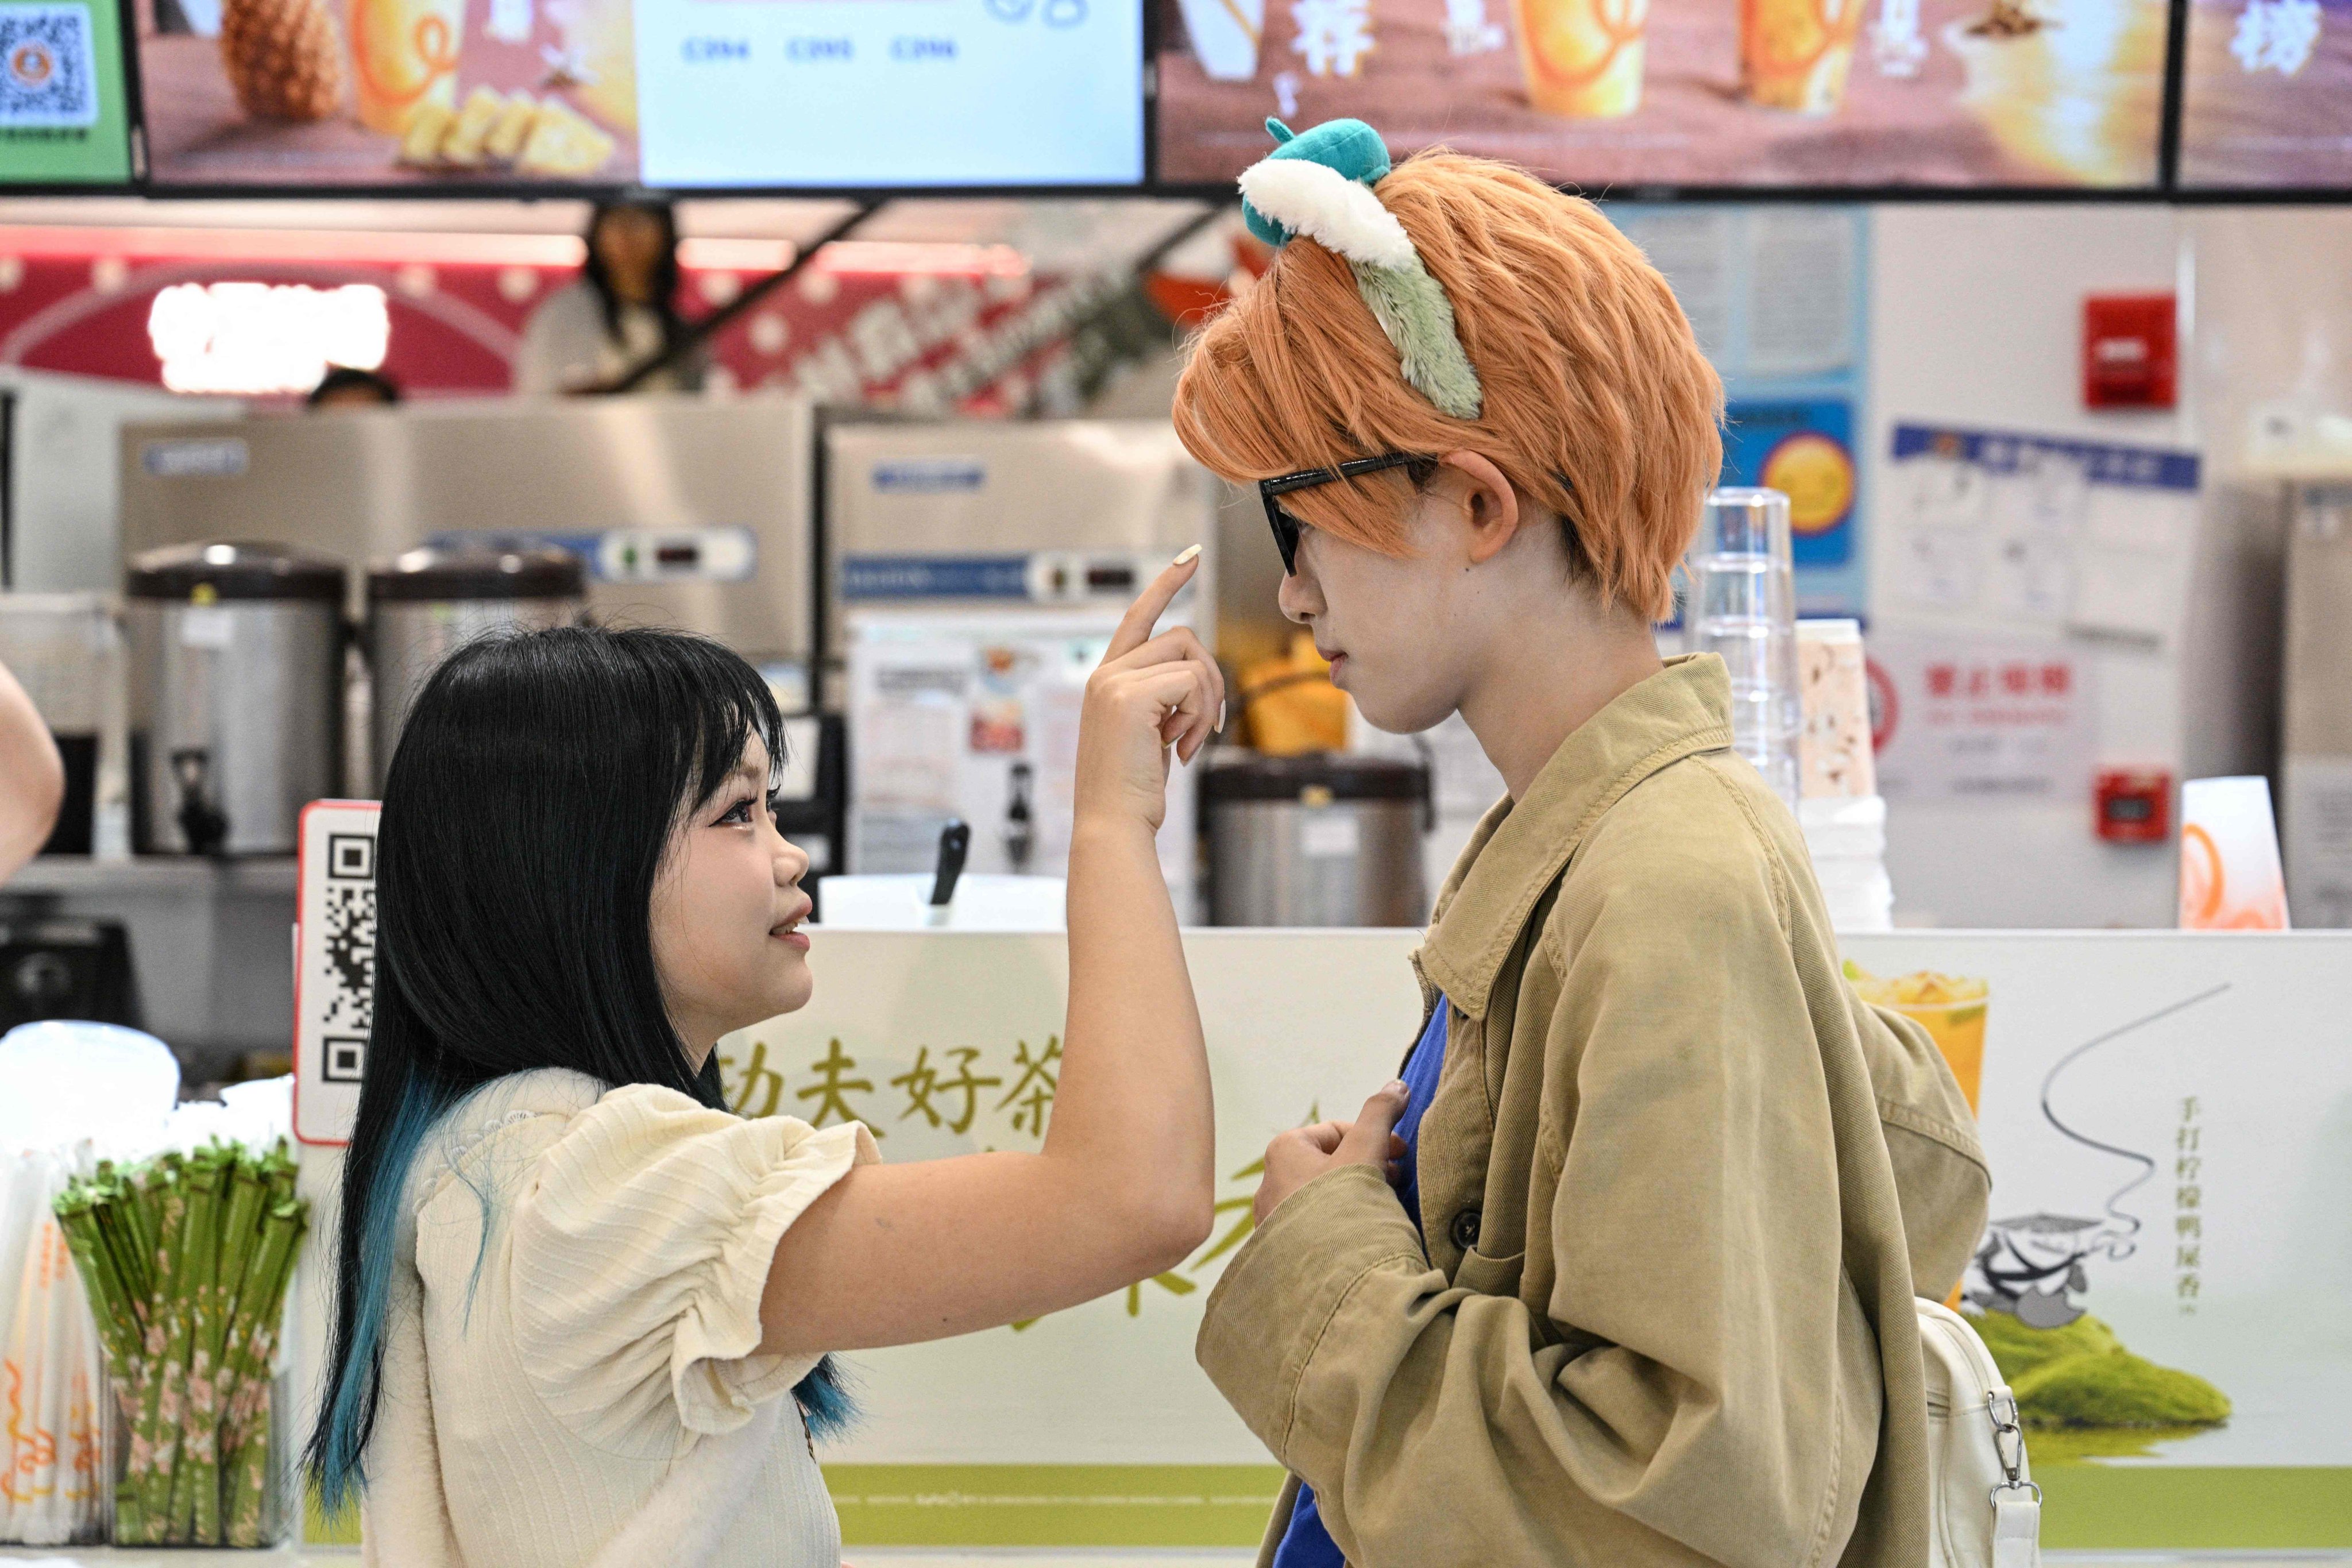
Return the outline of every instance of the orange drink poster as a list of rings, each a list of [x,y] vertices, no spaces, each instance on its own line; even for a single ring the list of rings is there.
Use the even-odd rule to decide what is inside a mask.
[[[2168,18],[2159,0],[1160,0],[1159,176],[1171,183],[1226,182],[1267,150],[1261,122],[1271,114],[1299,127],[1346,115],[1370,121],[1400,155],[1434,146],[1515,161],[1555,180],[1627,195],[1644,186],[1882,187],[1890,185],[2130,188],[2156,181]]]

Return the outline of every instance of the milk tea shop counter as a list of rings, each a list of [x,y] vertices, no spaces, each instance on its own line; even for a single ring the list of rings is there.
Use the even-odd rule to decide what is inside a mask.
[[[1299,93],[1298,124],[1348,111],[1415,58],[1423,97],[1517,75],[1524,5],[1400,5],[1369,74],[1290,63],[1287,7],[1165,5],[1152,181],[851,205],[772,170],[759,196],[681,202],[677,303],[688,336],[630,396],[521,392],[535,314],[577,283],[588,205],[545,190],[395,202],[381,182],[524,177],[495,154],[467,174],[461,100],[437,142],[331,200],[255,180],[230,192],[0,196],[0,656],[57,738],[68,786],[49,846],[0,889],[0,1561],[356,1560],[357,1520],[327,1514],[297,1477],[325,1362],[334,1214],[373,1011],[377,798],[415,689],[448,653],[485,633],[585,622],[691,629],[751,660],[786,715],[778,826],[811,859],[814,1002],[719,1042],[725,1098],[740,1115],[866,1125],[890,1163],[1041,1146],[1059,1088],[1068,974],[1064,904],[1084,683],[1141,585],[1196,542],[1202,566],[1169,610],[1224,667],[1230,721],[1171,781],[1158,848],[1205,1030],[1217,1114],[1213,1226],[1181,1262],[1105,1298],[1009,1328],[845,1358],[865,1420],[815,1447],[853,1563],[1237,1564],[1252,1561],[1285,1474],[1195,1364],[1204,1305],[1248,1237],[1269,1139],[1353,1109],[1396,1072],[1423,1020],[1412,960],[1447,870],[1505,785],[1460,717],[1415,736],[1371,730],[1276,603],[1283,571],[1261,502],[1192,460],[1170,416],[1187,332],[1265,273],[1217,150]],[[2052,1561],[2352,1561],[2352,447],[2324,347],[2352,335],[2332,272],[2352,233],[2331,206],[2058,201],[1993,101],[2043,76],[1983,74],[2006,38],[2090,37],[2090,10],[1902,13],[1890,0],[1851,104],[1911,125],[1937,92],[1972,130],[1937,177],[2035,200],[1878,201],[1905,172],[1731,201],[1742,163],[1688,168],[1603,211],[1664,270],[1728,395],[1726,458],[1659,650],[1721,654],[1739,696],[1734,746],[1796,814],[1852,987],[1921,1026],[1965,1091],[1993,1176],[1989,1220],[1954,1301],[2012,1391]],[[210,20],[140,4],[152,184],[258,154],[319,170],[385,140],[362,121],[186,125]],[[1651,99],[1580,121],[1509,93],[1454,121],[1471,152],[1573,141],[1580,159],[1727,134],[1745,102],[1654,70]],[[593,115],[594,40],[541,18],[480,58],[575,74],[485,81],[499,113]],[[1843,148],[1831,104],[1737,120],[1783,181]],[[329,342],[405,388],[388,405],[302,410]],[[695,185],[650,110],[631,176]],[[1545,173],[1591,188],[1639,173],[1606,161]],[[2128,167],[2065,176],[2130,197]]]

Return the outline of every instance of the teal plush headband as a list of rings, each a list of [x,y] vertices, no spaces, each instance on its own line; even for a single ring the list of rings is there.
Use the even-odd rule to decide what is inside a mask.
[[[1363,300],[1399,353],[1404,379],[1444,414],[1475,420],[1483,409],[1480,382],[1460,342],[1451,302],[1419,257],[1402,225],[1379,200],[1374,188],[1391,166],[1379,132],[1360,120],[1338,119],[1297,135],[1276,119],[1265,124],[1279,144],[1270,155],[1243,173],[1240,181],[1245,223],[1254,236],[1276,247],[1302,234],[1348,260]]]

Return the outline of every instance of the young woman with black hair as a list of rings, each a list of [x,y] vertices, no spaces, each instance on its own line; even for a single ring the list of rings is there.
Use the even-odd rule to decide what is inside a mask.
[[[1057,1104],[1042,1149],[886,1166],[864,1127],[737,1118],[723,1107],[713,1048],[719,1037],[808,1001],[806,856],[778,836],[767,801],[781,745],[779,712],[756,672],[718,644],[670,632],[567,628],[507,637],[461,648],[425,685],[390,765],[379,836],[376,1009],[342,1190],[331,1357],[308,1468],[331,1509],[359,1501],[367,1559],[404,1568],[607,1568],[643,1563],[784,1568],[838,1564],[839,1533],[809,1439],[847,1410],[827,1353],[952,1336],[1081,1303],[1175,1264],[1208,1234],[1213,1199],[1213,1119],[1200,1026],[1155,848],[1171,748],[1190,760],[1219,721],[1224,694],[1215,663],[1189,631],[1151,628],[1196,566],[1189,551],[1132,607],[1085,693],[1069,872],[1069,1000]]]
[[[675,303],[679,285],[678,238],[673,208],[658,201],[627,200],[598,203],[583,233],[584,258],[579,279],[543,300],[527,321],[514,369],[514,390],[523,393],[572,393],[613,383],[638,365],[674,344],[687,329]],[[705,366],[699,357],[692,356],[646,379],[639,391],[696,391],[701,388]]]

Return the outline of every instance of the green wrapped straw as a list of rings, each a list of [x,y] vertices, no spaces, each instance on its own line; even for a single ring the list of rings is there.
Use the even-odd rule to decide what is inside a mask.
[[[205,1319],[210,1306],[218,1250],[218,1209],[224,1169],[213,1150],[207,1149],[189,1157],[184,1181],[188,1192],[172,1307],[172,1337],[165,1362],[163,1399],[176,1447],[170,1461],[167,1490],[168,1542],[202,1542],[207,1538],[199,1532],[198,1495],[207,1458],[202,1415],[195,1408],[195,1382],[209,1380],[209,1363],[196,1364]]]
[[[253,1249],[231,1336],[232,1374],[236,1388],[224,1429],[232,1443],[226,1463],[226,1517],[227,1545],[248,1546],[265,1544],[263,1511],[268,1482],[270,1397],[278,1335],[292,1273],[292,1264],[307,1226],[307,1205],[290,1198],[272,1210],[258,1245]]]
[[[55,1206],[59,1224],[84,1284],[108,1363],[110,1382],[115,1389],[128,1390],[141,1363],[141,1306],[106,1239],[99,1216],[103,1200],[94,1184],[76,1183],[69,1186]],[[117,1508],[117,1528],[142,1529],[134,1495]]]
[[[264,1545],[269,1480],[271,1370],[296,1258],[308,1224],[308,1205],[296,1196],[296,1162],[283,1141],[266,1152],[216,1142],[191,1155],[169,1153],[128,1170],[107,1163],[61,1194],[54,1207],[97,1319],[110,1380],[131,1430],[129,1460],[116,1495],[115,1540],[123,1544]]]

